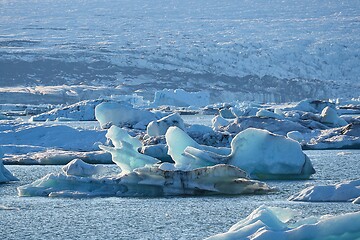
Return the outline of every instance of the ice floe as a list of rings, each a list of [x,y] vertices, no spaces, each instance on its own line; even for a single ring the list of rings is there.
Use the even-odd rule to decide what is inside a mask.
[[[275,207],[266,207],[262,206],[252,212],[249,216],[232,226],[228,232],[219,234],[205,239],[210,240],[263,240],[283,240],[287,239],[296,240],[314,239],[319,240],[333,239],[342,240],[352,240],[360,238],[360,230],[359,226],[360,218],[360,212],[354,212],[332,216],[328,215],[317,217],[312,217],[296,220],[296,212],[290,209]]]
[[[291,196],[289,199],[291,201],[297,201],[320,202],[350,202],[355,200],[360,197],[360,179],[350,181],[346,181],[331,185],[317,186],[312,186],[308,187],[296,194]]]
[[[257,181],[247,179],[245,172],[236,167],[227,165],[218,165],[210,167],[201,168],[190,171],[171,171],[163,170],[157,166],[138,168],[128,174],[112,177],[103,177],[97,178],[58,174],[49,174],[38,180],[30,184],[19,187],[18,192],[19,196],[38,196],[61,197],[85,197],[108,196],[117,196],[121,197],[130,196],[159,197],[158,196],[222,194],[260,194],[275,191],[264,183]]]

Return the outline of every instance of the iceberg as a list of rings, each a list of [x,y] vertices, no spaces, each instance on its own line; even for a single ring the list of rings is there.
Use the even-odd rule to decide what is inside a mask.
[[[355,179],[357,180],[347,181],[341,182],[333,185],[321,186],[311,186],[304,189],[296,194],[291,196],[288,200],[293,201],[321,202],[351,202],[355,200],[360,197],[360,179]]]
[[[147,126],[147,134],[150,136],[158,136],[165,135],[166,132],[170,126],[176,126],[183,130],[185,129],[185,125],[183,120],[178,113],[174,113],[160,119],[156,121],[151,121]]]
[[[38,180],[30,184],[18,187],[18,196],[75,197],[117,196],[122,197],[132,196],[145,197],[172,196],[181,195],[234,194],[261,194],[275,191],[262,182],[247,179],[245,172],[236,167],[227,165],[217,165],[210,167],[197,169],[190,171],[169,171],[163,170],[156,166],[138,168],[131,172],[122,176],[94,178],[60,174],[49,174]]]
[[[157,163],[159,160],[150,156],[145,155],[140,153],[138,149],[142,147],[142,143],[136,138],[129,135],[127,131],[114,125],[111,126],[106,135],[113,143],[114,147],[105,146],[101,145],[99,147],[103,150],[111,153],[113,162],[119,166],[123,174],[129,173],[133,171],[134,169]]]
[[[261,240],[286,240],[284,239],[299,240],[311,239],[322,240],[334,239],[341,240],[351,240],[360,239],[360,230],[359,226],[360,218],[360,212],[347,213],[334,216],[309,217],[295,221],[296,212],[290,209],[275,207],[266,207],[262,206],[252,212],[249,216],[232,226],[227,233],[219,234],[205,239],[208,240]]]
[[[73,121],[95,121],[95,107],[99,104],[103,102],[105,100],[86,100],[67,106],[53,109],[47,112],[36,115],[31,117],[29,121],[54,121],[56,120],[65,119]]]
[[[165,105],[181,107],[187,107],[191,106],[196,107],[203,107],[209,104],[210,102],[210,93],[206,91],[196,92],[186,92],[185,90],[181,89],[170,90],[164,89],[166,90],[156,91],[155,94],[154,100],[152,104],[154,106],[158,106]]]
[[[0,183],[3,183],[11,181],[18,181],[19,179],[14,176],[13,175],[9,170],[7,170],[3,164],[2,158],[3,156],[3,154],[0,147]]]
[[[124,127],[135,128],[145,130],[147,125],[152,121],[157,120],[155,114],[149,111],[135,108],[132,107],[132,105],[124,102],[103,102],[95,107],[95,119],[99,122],[101,127],[106,129],[110,127],[111,125],[115,125],[120,127]]]
[[[348,124],[345,120],[338,116],[336,110],[328,106],[322,110],[320,117],[320,122],[321,122],[328,125],[332,127],[340,127],[345,126]]]
[[[76,176],[85,177],[92,176],[96,174],[100,174],[100,173],[104,172],[104,167],[101,165],[94,165],[83,162],[81,159],[74,159],[71,161],[66,165],[62,167],[62,170],[66,176]]]
[[[304,148],[309,149],[360,149],[360,122],[355,122],[342,127],[329,129],[327,130],[320,130],[318,135],[311,138],[305,145],[304,143]]]
[[[87,163],[94,163],[109,164],[113,163],[111,159],[111,154],[103,151],[71,151],[56,149],[45,149],[47,150],[42,150],[34,152],[29,152],[25,154],[11,154],[2,160],[8,164],[25,165],[64,165],[77,158],[82,160]],[[24,150],[28,148],[26,148],[26,146]],[[18,148],[18,146],[15,147]]]
[[[9,124],[0,124],[0,145],[8,158],[9,154],[14,155],[25,154],[30,154],[34,152],[43,152],[47,150],[53,149],[65,151],[82,152],[99,151],[98,145],[106,141],[105,130],[90,129],[74,128],[66,125],[43,123],[26,123],[12,122]]]
[[[176,168],[186,170],[209,166],[222,163],[236,166],[246,171],[252,178],[267,179],[306,179],[315,173],[310,160],[303,152],[299,143],[291,139],[286,138],[282,136],[273,134],[265,130],[250,128],[243,131],[236,135],[231,143],[231,153],[227,155],[220,154],[210,148],[205,148],[189,137],[185,132],[178,128],[171,126],[165,136],[168,147],[168,153],[174,161]]]

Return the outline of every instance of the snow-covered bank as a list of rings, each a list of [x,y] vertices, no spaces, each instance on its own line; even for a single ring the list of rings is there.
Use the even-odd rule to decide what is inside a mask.
[[[208,240],[228,240],[232,239],[241,240],[275,240],[273,239],[282,240],[289,239],[294,240],[317,239],[325,240],[326,239],[349,240],[360,239],[360,229],[358,224],[360,221],[360,212],[347,213],[334,216],[327,215],[319,217],[311,217],[303,219],[296,219],[296,212],[290,209],[274,207],[266,207],[262,206],[255,210],[246,218],[240,221],[231,227],[228,232],[220,234],[205,239]]]

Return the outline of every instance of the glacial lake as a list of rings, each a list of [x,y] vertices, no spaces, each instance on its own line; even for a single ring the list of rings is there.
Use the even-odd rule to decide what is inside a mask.
[[[17,177],[22,181],[0,185],[0,219],[1,239],[135,239],[203,239],[214,234],[226,231],[234,224],[245,217],[261,205],[293,208],[299,211],[299,217],[316,216],[328,214],[338,214],[347,212],[360,211],[360,205],[348,203],[311,203],[291,202],[287,201],[288,197],[309,185],[331,184],[344,180],[359,178],[360,174],[360,150],[314,150],[312,151],[305,151],[312,161],[317,172],[310,180],[302,181],[267,181],[268,184],[279,189],[277,193],[265,195],[211,196],[185,197],[137,198],[120,198],[116,197],[104,198],[82,198],[78,199],[62,198],[28,197],[17,197],[17,187],[31,182],[47,174],[60,172],[62,166],[33,166],[5,165]],[[108,170],[107,175],[113,175],[119,172],[115,165],[106,165]]]

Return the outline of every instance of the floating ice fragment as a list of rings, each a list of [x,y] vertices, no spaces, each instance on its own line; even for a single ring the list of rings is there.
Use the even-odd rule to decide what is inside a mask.
[[[78,176],[85,177],[90,176],[104,172],[104,167],[100,165],[96,165],[88,164],[84,162],[80,159],[74,159],[71,161],[66,165],[62,167],[62,171],[67,175],[70,176],[70,175],[74,176]]]
[[[102,128],[109,128],[112,124],[121,127],[125,127],[123,126],[134,128],[132,127],[136,126],[141,129],[146,129],[146,125],[150,122],[156,119],[155,114],[149,111],[133,108],[130,104],[114,102],[105,102],[96,106],[95,111],[95,116],[99,123]]]
[[[142,147],[141,142],[136,138],[129,135],[126,130],[125,130],[113,125],[108,131],[106,135],[112,142],[115,147],[103,146],[98,146],[103,150],[111,153],[113,162],[117,164],[121,169],[123,174],[128,173],[139,167],[143,167],[147,165],[151,165],[158,162],[159,160],[150,156],[145,155],[138,152],[138,148]]]
[[[190,171],[169,171],[156,166],[140,168],[136,169],[130,173],[116,177],[110,177],[98,178],[69,176],[61,174],[49,174],[42,178],[30,184],[19,187],[18,192],[19,196],[38,196],[61,197],[83,197],[106,196],[163,196],[186,195],[223,194],[257,194],[275,191],[262,182],[247,179],[245,172],[236,167],[227,165],[217,165],[211,167],[201,168]]]
[[[185,125],[183,120],[178,113],[174,113],[155,121],[153,121],[148,124],[147,129],[147,134],[150,136],[158,136],[165,135],[165,134],[167,130],[170,126],[176,126],[183,130],[185,129]]]
[[[328,125],[332,127],[340,127],[345,126],[348,124],[345,120],[338,116],[336,110],[328,106],[322,110],[320,117],[321,117],[320,122],[321,122]]]
[[[323,216],[319,218],[315,218],[315,217],[302,219],[301,221],[295,222],[292,220],[295,212],[292,210],[284,208],[274,208],[262,206],[255,210],[246,218],[240,221],[231,227],[228,232],[220,234],[207,238],[207,240],[228,240],[232,239],[241,240],[287,240],[285,239],[298,240],[312,239],[321,240],[333,239],[342,240],[351,240],[360,239],[360,230],[359,226],[360,218],[360,212],[349,213],[335,216]]]
[[[282,136],[273,134],[265,130],[250,128],[243,131],[236,135],[231,144],[231,153],[227,155],[218,154],[221,153],[210,148],[205,148],[197,143],[181,130],[175,127],[171,127],[166,134],[166,139],[169,149],[169,154],[175,162],[175,167],[179,169],[184,169],[188,170],[217,164],[224,163],[236,166],[246,171],[252,178],[269,179],[305,179],[315,172],[309,159],[303,152],[299,143],[295,141]]]
[[[341,182],[333,185],[321,186],[311,186],[303,190],[296,194],[292,195],[289,199],[291,201],[298,201],[321,202],[350,202],[355,199],[360,197],[360,179]]]

